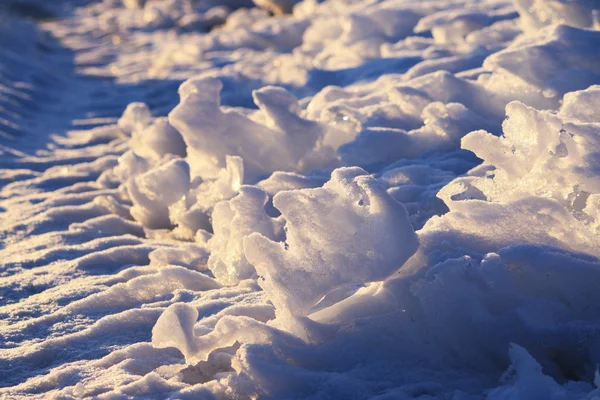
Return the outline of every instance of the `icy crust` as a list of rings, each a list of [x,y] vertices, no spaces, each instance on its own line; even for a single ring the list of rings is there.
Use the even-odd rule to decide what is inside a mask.
[[[280,210],[285,221],[285,243],[275,243],[259,233],[253,233],[244,240],[244,251],[250,263],[254,265],[260,278],[259,283],[275,307],[278,318],[275,322],[303,337],[307,333],[297,332],[295,319],[307,316],[311,308],[328,293],[345,286],[383,280],[394,272],[417,250],[417,240],[404,207],[389,196],[381,185],[359,168],[334,170],[331,180],[321,188],[279,192],[273,199],[274,206]]]
[[[519,96],[512,100],[522,100],[531,106],[543,109],[555,109],[559,107],[559,102],[565,93],[586,88],[598,82],[600,59],[597,53],[586,51],[600,44],[600,32],[581,29],[565,25],[551,25],[538,31],[530,37],[522,37],[504,50],[490,56],[483,62],[483,67],[494,72],[483,80],[484,84],[489,90],[506,99],[509,93],[520,92]],[[562,55],[557,59],[556,54]]]
[[[503,137],[473,131],[462,141],[485,161],[467,177],[455,179],[439,193],[451,211],[441,217],[434,217],[417,233],[422,243],[418,251],[416,238],[403,207],[394,201],[373,178],[356,168],[338,169],[322,188],[282,191],[273,200],[285,220],[285,241],[279,244],[256,232],[244,239],[245,260],[256,269],[261,287],[275,308],[275,319],[266,324],[244,317],[222,318],[210,333],[198,334],[192,326],[198,315],[195,308],[181,304],[168,308],[154,329],[153,342],[157,347],[176,347],[199,369],[221,368],[213,377],[219,382],[236,382],[240,394],[276,398],[306,395],[298,388],[304,385],[325,395],[346,393],[351,379],[353,392],[368,393],[365,371],[389,373],[390,365],[402,372],[416,362],[429,373],[442,367],[462,371],[478,369],[480,384],[510,364],[498,387],[488,392],[488,398],[592,398],[597,395],[598,329],[598,284],[600,268],[594,230],[598,220],[589,207],[585,200],[560,190],[565,179],[589,190],[589,197],[596,195],[594,165],[583,162],[596,152],[598,120],[585,115],[573,116],[574,102],[583,99],[595,105],[598,88],[570,94],[557,114],[536,110],[516,102],[508,105]],[[382,389],[392,397],[409,389],[413,377],[400,373],[389,377],[402,389]],[[336,380],[329,373],[358,363],[362,366]],[[263,210],[266,199],[264,192],[253,191],[256,209]],[[453,387],[464,396],[473,383]],[[258,221],[270,221],[264,211],[260,211]],[[169,334],[173,326],[177,328],[178,341]],[[443,384],[457,385],[447,374]],[[385,181],[393,183],[395,175],[388,172]],[[503,161],[511,157],[521,157],[516,163]],[[230,213],[232,200],[222,207]],[[537,211],[538,204],[547,208],[545,212]],[[488,146],[486,139],[501,142]],[[398,275],[389,277],[403,263]],[[287,384],[277,384],[285,375]],[[274,234],[269,223],[267,236]],[[352,347],[352,356],[343,350]],[[562,144],[566,151],[555,149]]]
[[[206,267],[219,283],[233,288],[256,281],[270,303],[267,314],[227,315],[206,325],[198,315],[202,307],[177,302],[165,310],[153,328],[153,346],[179,349],[188,365],[172,377],[175,396],[194,396],[208,390],[222,397],[235,386],[234,396],[278,398],[307,396],[299,387],[339,396],[351,388],[363,398],[370,392],[367,370],[389,374],[390,365],[402,371],[417,362],[423,370],[410,377],[398,372],[377,390],[385,396],[405,396],[421,374],[451,368],[463,379],[477,369],[477,384],[446,375],[437,382],[456,391],[458,397],[491,388],[503,369],[508,368],[497,388],[488,392],[488,398],[574,398],[596,394],[594,377],[598,354],[596,282],[600,279],[599,263],[596,166],[598,119],[592,110],[598,102],[598,87],[572,92],[598,80],[598,62],[585,50],[598,39],[598,32],[562,25],[543,28],[508,44],[518,33],[510,9],[494,5],[496,11],[440,12],[418,21],[415,31],[432,31],[433,39],[424,39],[419,53],[449,51],[449,58],[438,62],[423,61],[403,75],[385,75],[374,82],[342,87],[328,86],[302,103],[284,88],[266,87],[251,93],[258,110],[221,106],[222,80],[202,76],[188,80],[179,89],[180,103],[165,120],[151,121],[143,107],[120,122],[133,153],[119,161],[120,177],[134,176],[125,186],[133,204],[131,215],[148,228],[177,227],[178,236],[194,240],[209,251]],[[506,48],[491,55],[479,53],[482,68],[458,76],[442,69],[467,69],[476,54],[468,49],[475,43],[486,44],[488,50]],[[336,168],[326,184],[322,173],[339,165],[388,166],[372,177],[360,168]],[[359,363],[363,366],[336,380],[330,373]],[[163,180],[169,196],[154,192],[149,184]],[[199,379],[193,387],[177,388],[178,379]],[[499,30],[493,41],[482,28],[493,24]],[[393,50],[399,58],[407,55],[398,43]],[[472,151],[484,164],[468,156],[459,149]],[[161,221],[154,223],[137,209]],[[352,356],[342,350],[353,345]]]
[[[457,385],[452,374],[435,372],[442,368],[453,368],[460,377],[462,368],[476,369],[481,380],[493,385],[492,375],[498,378],[500,370],[512,362],[497,388],[489,393],[502,398],[509,393],[524,393],[534,397],[541,393],[554,398],[591,398],[599,392],[593,388],[595,364],[589,362],[590,354],[596,353],[597,307],[586,306],[588,300],[598,300],[595,284],[600,268],[597,262],[558,250],[536,246],[518,246],[487,255],[481,263],[468,257],[449,259],[415,274],[408,274],[365,288],[334,306],[313,314],[315,320],[333,326],[343,326],[334,338],[324,344],[307,346],[293,336],[253,318],[241,317],[222,317],[211,332],[198,335],[192,327],[197,317],[197,308],[184,304],[173,305],[162,315],[153,331],[153,342],[157,347],[177,347],[198,372],[213,371],[213,378],[225,386],[236,386],[236,395],[276,398],[287,397],[304,397],[316,391],[326,396],[353,393],[365,398],[372,389],[366,377],[383,373],[401,390],[381,384],[380,389],[392,396],[409,390],[426,376],[436,375],[437,382],[419,387],[440,396],[445,392],[441,385],[448,385],[464,396],[464,390],[482,390],[473,382],[464,382],[465,386]],[[518,353],[514,344],[507,357],[508,344],[511,340],[520,343],[536,356],[535,360],[522,348]],[[215,381],[180,391],[197,393]],[[574,374],[584,378],[579,382],[567,382]],[[337,371],[351,365],[353,370],[341,374]]]
[[[260,111],[256,115],[257,122],[252,118],[232,110],[223,112],[220,108],[219,93],[222,87],[221,82],[215,79],[189,79],[178,89],[182,101],[169,115],[170,123],[181,132],[187,145],[190,158],[195,161],[191,164],[193,176],[214,177],[224,165],[225,157],[229,155],[240,156],[244,161],[246,174],[251,181],[277,170],[284,170],[290,167],[302,170],[302,158],[314,148],[318,137],[322,135],[318,124],[301,118],[298,114],[300,110],[296,99],[288,92],[281,88],[267,87],[253,92],[254,100]]]
[[[306,173],[312,169],[342,165],[379,166],[403,158],[418,158],[425,152],[459,149],[460,138],[469,131],[482,127],[494,133],[499,133],[498,123],[504,112],[504,105],[513,100],[520,100],[539,108],[556,108],[563,93],[584,88],[597,79],[597,60],[580,56],[586,49],[579,50],[576,43],[592,46],[598,38],[597,32],[562,26],[553,26],[536,33],[533,37],[519,39],[505,50],[495,53],[483,60],[488,53],[480,48],[495,49],[505,47],[509,41],[456,47],[457,39],[423,38],[424,42],[415,49],[419,54],[432,53],[434,57],[418,63],[404,75],[385,75],[376,87],[392,87],[384,91],[372,89],[373,85],[356,85],[350,90],[330,86],[317,93],[304,111],[292,94],[282,88],[263,88],[252,93],[253,102],[260,111],[221,107],[222,81],[229,82],[230,76],[219,73],[221,80],[203,77],[215,74],[204,74],[185,83],[180,90],[180,103],[170,115],[169,122],[157,121],[154,127],[135,135],[130,145],[139,156],[157,159],[169,152],[183,156],[188,151],[192,177],[214,178],[225,165],[225,155],[239,155],[245,162],[246,182],[254,183],[275,171],[286,170]],[[501,2],[491,2],[476,11],[465,12],[453,9],[458,3],[450,6],[451,11],[439,11],[431,4],[419,6],[419,13],[433,13],[419,21],[416,31],[423,32],[448,24],[449,29],[463,29],[461,38],[483,31],[486,26],[501,24],[494,32],[502,32],[513,16],[510,6]],[[293,19],[302,19],[305,13],[341,13],[334,3],[315,5],[302,4],[293,16],[280,22],[285,25]],[[472,66],[466,61],[479,57],[478,66],[483,61],[483,68],[471,78],[460,78],[446,72],[430,72],[443,69],[462,70]],[[356,13],[384,17],[391,4],[383,3],[380,8],[349,6]],[[263,67],[260,78],[236,74],[235,82],[259,79],[263,82],[288,83],[284,77],[268,78]],[[188,149],[184,152],[181,142],[172,127],[180,131]],[[552,54],[565,54],[565,61],[557,62]],[[543,53],[549,55],[545,62],[536,62]],[[410,53],[400,52],[397,57],[410,58]],[[511,39],[519,32],[513,26]],[[236,32],[241,28],[231,25],[231,31]],[[319,45],[327,42],[319,35]],[[365,31],[358,24],[357,34]],[[127,134],[132,127],[122,126]],[[254,144],[259,141],[264,145],[258,147]]]
[[[244,343],[229,363],[240,379],[250,379],[254,391],[274,397],[293,395],[288,389],[272,384],[268,365],[276,365],[294,354],[297,343],[284,346],[280,351],[257,364],[254,351],[261,353],[265,343],[275,343],[273,326],[284,329],[306,340],[320,340],[331,335],[331,326],[343,327],[366,317],[367,326],[344,334],[344,327],[323,350],[313,349],[316,358],[330,357],[337,345],[344,346],[359,338],[375,344],[381,339],[377,331],[393,332],[399,340],[393,353],[453,366],[470,367],[492,372],[503,366],[509,341],[523,344],[536,356],[535,362],[526,351],[513,346],[510,355],[514,368],[489,395],[501,398],[509,393],[546,393],[551,397],[593,395],[593,384],[559,384],[576,376],[593,383],[597,345],[597,318],[600,311],[586,302],[596,296],[595,283],[600,269],[596,258],[557,249],[561,247],[597,255],[595,205],[586,203],[599,191],[593,174],[598,121],[587,114],[574,114],[575,102],[584,98],[587,104],[596,104],[597,87],[568,95],[557,115],[514,103],[509,104],[502,138],[478,131],[465,136],[462,143],[486,161],[468,177],[456,179],[439,193],[451,212],[432,220],[418,233],[424,243],[418,255],[406,267],[409,272],[380,284],[344,294],[335,291],[345,285],[383,279],[414,252],[414,238],[398,253],[375,252],[376,267],[386,266],[379,256],[390,262],[390,270],[362,270],[369,261],[360,261],[361,270],[352,271],[355,243],[331,255],[345,260],[328,259],[329,251],[345,242],[344,235],[366,232],[370,235],[361,238],[358,254],[370,254],[361,244],[372,237],[372,229],[361,231],[353,216],[340,214],[378,203],[372,198],[362,204],[351,188],[340,191],[351,196],[349,205],[328,198],[337,192],[334,185],[363,185],[357,178],[371,179],[356,170],[337,170],[323,189],[282,192],[275,196],[274,205],[281,210],[287,226],[285,243],[278,244],[254,233],[245,240],[245,256],[265,280],[259,282],[277,310],[274,324],[250,327],[245,319],[223,321],[212,336],[196,338],[187,327],[190,345],[175,344],[191,363],[209,362],[211,351],[204,347],[219,337],[224,339],[213,344],[214,349]],[[305,275],[304,258],[310,266],[322,264],[319,271],[332,265],[344,266],[335,279],[315,273]],[[404,221],[384,230],[388,233],[405,226],[393,243],[405,243],[412,231],[402,210]],[[300,207],[303,203],[326,213],[312,223]],[[344,365],[347,359],[334,357],[327,368]],[[305,319],[318,300],[325,295],[324,305]],[[296,252],[295,247],[302,244],[315,249]],[[325,236],[315,237],[320,226],[326,227]],[[156,333],[156,343],[162,346],[166,342]],[[446,340],[434,333],[443,327]],[[393,184],[393,175],[388,171],[386,181]],[[264,194],[257,208],[264,209]],[[309,258],[313,250],[319,259]],[[316,276],[320,280],[306,286]],[[334,385],[334,393],[344,390]],[[302,379],[294,372],[292,380]],[[336,213],[332,205],[342,206]],[[489,139],[500,143],[487,145]],[[536,243],[531,245],[516,245],[525,242]],[[337,226],[342,236],[334,234]],[[460,256],[466,252],[476,257]],[[541,283],[538,276],[547,276]],[[544,373],[537,363],[543,363]]]
[[[297,100],[283,88],[267,87],[253,92],[259,111],[222,109],[219,102],[220,81],[210,78],[187,80],[180,88],[181,103],[170,113],[169,118],[154,118],[145,103],[132,103],[119,120],[118,125],[123,134],[131,137],[128,141],[129,151],[119,158],[117,167],[103,173],[99,181],[107,187],[117,186],[133,203],[132,216],[146,227],[153,229],[162,229],[177,226],[180,237],[193,238],[199,230],[212,231],[209,219],[216,203],[235,196],[244,182],[255,183],[276,173],[264,182],[273,194],[286,187],[310,187],[322,184],[323,178],[318,174],[314,178],[291,174],[282,174],[277,171],[309,171],[316,167],[330,167],[340,163],[332,146],[323,143],[330,134],[326,125],[303,118]],[[296,176],[307,183],[297,182]]]
[[[254,186],[241,186],[239,194],[230,200],[220,202],[216,205],[212,214],[212,223],[214,234],[206,244],[211,252],[208,262],[208,267],[218,280],[228,285],[233,285],[244,279],[252,278],[256,274],[253,266],[247,259],[243,247],[244,238],[252,233],[258,233],[269,239],[275,239],[281,235],[282,219],[274,219],[268,216],[265,210],[265,206],[268,200],[268,194]]]
[[[470,176],[457,179],[442,189],[439,194],[452,212],[429,222],[434,232],[444,226],[455,226],[460,233],[455,239],[461,236],[468,237],[477,231],[483,246],[524,242],[543,243],[595,255],[599,255],[597,236],[598,216],[595,204],[600,189],[597,171],[597,155],[599,148],[600,128],[597,117],[573,115],[574,102],[581,101],[580,105],[591,106],[598,102],[598,87],[594,86],[586,90],[572,93],[565,97],[563,105],[557,114],[539,111],[516,102],[507,105],[507,118],[503,124],[504,136],[498,137],[483,131],[474,131],[462,139],[463,147],[472,151],[484,160],[484,164]],[[491,226],[482,236],[481,223]]]
[[[499,122],[504,113],[504,105],[513,100],[519,100],[540,108],[557,108],[563,92],[586,87],[597,78],[597,59],[582,56],[575,43],[593,44],[598,38],[598,32],[563,26],[543,28],[535,37],[522,39],[487,58],[476,80],[456,76],[446,71],[431,72],[418,77],[385,75],[373,83],[355,85],[350,88],[328,86],[302,106],[292,93],[280,87],[266,87],[253,91],[252,96],[258,110],[222,106],[220,96],[224,84],[218,79],[201,77],[189,79],[179,88],[180,102],[167,118],[154,119],[145,104],[134,104],[123,115],[118,125],[126,135],[132,135],[129,144],[132,152],[122,157],[112,176],[105,176],[107,182],[122,182],[143,173],[149,176],[172,156],[183,157],[190,171],[189,186],[174,188],[169,200],[154,202],[160,209],[153,221],[142,215],[153,207],[150,197],[161,197],[139,189],[137,182],[145,178],[138,177],[126,186],[138,210],[135,217],[149,228],[168,228],[174,224],[181,226],[182,236],[193,237],[199,229],[211,231],[207,221],[216,201],[233,197],[242,183],[257,183],[278,170],[313,175],[314,171],[342,165],[357,165],[369,168],[379,168],[400,159],[418,159],[430,154],[459,150],[462,137],[470,131],[483,128],[495,134],[500,132]],[[550,55],[547,63],[536,62],[535,54],[574,54],[561,63]],[[215,184],[219,189],[208,189],[209,182],[223,182],[219,175],[238,175],[227,185]],[[236,173],[226,166],[227,157],[241,157]],[[212,195],[196,204],[199,193],[220,191],[224,192]],[[416,210],[431,215],[440,212],[430,210]],[[510,61],[516,57],[525,61],[517,63]],[[416,226],[426,222],[420,216]]]
[[[97,1],[54,32],[77,49],[80,32],[98,32],[113,45],[77,52],[78,73],[109,74],[147,103],[132,103],[115,124],[56,138],[58,148],[20,159],[20,169],[1,170],[3,289],[1,375],[6,398],[120,398],[224,399],[289,398],[590,399],[600,396],[600,301],[598,154],[600,92],[598,71],[596,7],[594,1],[346,1],[260,2],[263,7],[288,15],[273,17],[243,1],[150,1]],[[173,110],[160,91],[174,94],[178,81],[192,77],[179,88],[179,103]]]

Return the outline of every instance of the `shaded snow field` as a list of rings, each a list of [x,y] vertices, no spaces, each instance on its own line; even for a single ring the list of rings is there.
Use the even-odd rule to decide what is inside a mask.
[[[597,0],[462,0],[440,1],[386,0],[254,0],[212,0],[82,1],[48,3],[13,1],[0,8],[0,240],[0,397],[8,399],[436,399],[469,400],[600,399],[600,85],[600,7]],[[16,14],[48,14],[37,24]]]

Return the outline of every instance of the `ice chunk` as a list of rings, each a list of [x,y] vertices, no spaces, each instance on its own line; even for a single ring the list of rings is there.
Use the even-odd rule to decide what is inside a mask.
[[[171,265],[179,265],[194,270],[202,271],[206,270],[206,262],[208,258],[208,252],[202,247],[191,244],[187,244],[175,247],[161,247],[149,253],[148,257],[150,261],[150,267],[161,268]]]
[[[560,100],[565,93],[575,90],[580,90],[598,82],[600,78],[600,55],[594,49],[600,46],[600,32],[575,28],[564,25],[553,25],[542,29],[533,36],[518,39],[506,49],[493,54],[485,60],[483,67],[494,73],[480,82],[496,96],[505,99],[505,103],[511,100],[519,100],[531,106],[542,109],[558,108]]]
[[[169,211],[169,219],[176,225],[180,235],[184,237],[192,238],[199,229],[211,230],[209,219],[213,209],[214,205],[220,201],[229,199],[237,194],[244,180],[244,168],[243,161],[240,157],[230,156],[226,156],[226,168],[221,169],[216,178],[200,182],[196,187],[192,187],[189,193],[178,201],[170,206]]]
[[[267,87],[253,93],[256,103],[262,112],[267,125],[260,124],[235,111],[225,111],[220,109],[219,93],[223,83],[213,78],[189,79],[183,83],[179,90],[181,102],[169,115],[169,122],[180,131],[186,143],[193,177],[213,178],[224,165],[227,154],[243,157],[246,174],[252,180],[261,175],[278,170],[293,170],[304,154],[315,146],[316,137],[320,136],[318,125],[313,122],[304,120],[297,115],[298,107],[296,99],[283,89]]]
[[[255,272],[254,267],[247,262],[243,249],[243,238],[256,231],[270,240],[275,240],[275,221],[265,213],[265,206],[268,200],[268,195],[259,188],[250,186],[242,186],[238,195],[230,200],[221,202],[216,205],[212,215],[212,225],[214,234],[207,244],[211,254],[207,264],[218,281],[226,285],[233,285],[244,279],[252,277]]]
[[[142,129],[150,125],[152,119],[152,115],[148,107],[145,103],[137,102],[129,104],[121,117],[118,121],[118,125],[124,133],[131,135],[134,131]]]
[[[394,167],[383,171],[378,177],[379,182],[385,187],[390,195],[405,206],[411,218],[411,222],[416,229],[420,229],[428,219],[434,215],[441,215],[449,211],[446,205],[436,196],[441,187],[452,180],[456,175],[449,171],[432,167],[426,164],[420,164],[411,162],[407,165]]]
[[[504,111],[505,101],[498,102],[489,92],[485,87],[470,80],[458,77],[446,71],[437,71],[412,79],[405,84],[424,93],[433,100],[445,103],[460,103],[470,110],[485,118],[493,120],[497,119]]]
[[[520,399],[533,399],[535,398],[552,400],[553,399],[563,399],[567,398],[566,390],[559,385],[550,377],[543,374],[541,365],[523,348],[511,342],[509,349],[509,356],[512,364],[501,378],[502,386],[491,391],[488,397],[489,400]]]
[[[584,107],[589,98],[593,98],[595,88],[568,97],[564,110],[558,114],[536,110],[518,102],[512,102],[507,107],[507,120],[503,123],[504,136],[498,137],[483,131],[472,132],[463,138],[461,146],[472,151],[485,161],[483,172],[459,178],[445,186],[438,195],[452,211],[440,218],[431,218],[423,232],[424,236],[433,235],[431,243],[453,236],[450,240],[478,251],[494,251],[500,246],[519,243],[542,243],[598,255],[598,242],[595,234],[598,223],[596,201],[600,188],[597,160],[600,149],[600,129],[596,119],[587,113],[573,115],[574,104]],[[575,122],[582,118],[586,123]]]
[[[147,159],[138,155],[133,150],[129,150],[118,158],[118,165],[113,170],[113,175],[120,182],[125,182],[134,177],[144,173],[152,166]]]
[[[416,158],[425,152],[433,152],[445,150],[456,150],[460,148],[460,139],[466,134],[477,127],[486,126],[490,128],[491,124],[461,104],[457,103],[442,104],[441,102],[432,102],[423,109],[421,118],[424,122],[424,126],[407,132],[399,129],[376,127],[364,129],[354,141],[340,146],[338,152],[346,165],[352,165],[365,166],[390,163],[403,158]]]
[[[243,316],[223,316],[216,324],[213,331],[203,336],[195,336],[194,331],[194,324],[198,318],[198,310],[190,305],[183,303],[175,303],[165,310],[158,320],[152,331],[152,344],[157,348],[174,347],[181,351],[188,364],[195,364],[201,361],[205,361],[213,350],[232,346],[237,342],[241,344],[250,343],[269,343],[277,332],[265,324],[254,319]]]
[[[188,359],[197,351],[196,338],[193,331],[193,327],[198,318],[198,311],[194,308],[184,303],[177,303],[172,305],[163,312],[157,322],[152,331],[152,342],[155,347],[163,348],[164,347],[174,347],[181,351],[184,356]]]
[[[474,132],[463,138],[463,147],[472,151],[487,162],[496,167],[493,178],[479,178],[472,183],[486,195],[487,200],[502,201],[519,198],[524,193],[553,198],[565,204],[575,185],[587,193],[597,193],[600,189],[600,182],[593,171],[597,170],[594,154],[600,150],[600,143],[597,126],[563,122],[560,118],[549,113],[538,111],[514,101],[507,106],[507,120],[503,123],[504,136],[499,138],[480,131]],[[585,101],[586,96],[581,96],[581,102]]]
[[[296,318],[306,316],[311,308],[326,294],[344,285],[382,280],[396,271],[416,250],[418,243],[404,207],[389,196],[383,187],[372,177],[359,168],[344,168],[334,171],[331,180],[321,188],[279,192],[274,198],[274,204],[281,212],[286,221],[286,243],[276,243],[257,233],[252,234],[244,240],[244,251],[247,259],[255,268],[261,278],[259,282],[275,306],[279,322],[288,329],[296,330]],[[294,332],[306,338],[306,332]]]
[[[533,32],[545,26],[560,23],[582,28],[590,28],[599,29],[599,25],[600,7],[596,0],[571,0],[567,1],[559,0],[514,0],[513,2],[520,15],[521,26],[525,32]]]
[[[129,181],[127,185],[128,192],[134,204],[131,209],[131,213],[134,218],[145,226],[151,228],[167,228],[171,226],[168,207],[188,193],[190,185],[190,176],[189,167],[186,161],[181,159],[174,159],[147,172]]]
[[[567,93],[564,97],[563,103],[560,108],[559,117],[566,120],[571,120],[575,122],[588,123],[597,123],[600,121],[600,117],[598,116],[600,108],[600,86],[595,85],[583,90]]]
[[[186,147],[181,136],[169,123],[166,117],[159,117],[151,125],[142,130],[137,130],[133,132],[131,141],[129,142],[129,146],[137,155],[148,158],[152,160],[159,160],[164,156],[168,154],[178,155],[185,158],[186,152]]]
[[[285,190],[302,189],[320,187],[327,181],[328,177],[326,176],[303,176],[298,174],[286,172],[276,171],[268,178],[259,182],[257,186],[264,190],[271,196],[273,196],[279,192]]]
[[[431,14],[419,20],[417,25],[414,29],[416,33],[430,31],[436,43],[445,44],[450,43],[459,44],[464,41],[465,37],[470,33],[481,29],[495,22],[512,17],[515,18],[509,10],[502,10],[490,13],[490,10],[480,9],[476,7],[472,7],[468,9],[446,10]]]

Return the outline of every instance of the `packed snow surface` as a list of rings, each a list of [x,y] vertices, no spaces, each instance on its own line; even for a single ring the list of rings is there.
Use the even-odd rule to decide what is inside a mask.
[[[599,400],[600,396],[600,1],[594,0],[4,0],[0,10],[0,399],[296,399]]]

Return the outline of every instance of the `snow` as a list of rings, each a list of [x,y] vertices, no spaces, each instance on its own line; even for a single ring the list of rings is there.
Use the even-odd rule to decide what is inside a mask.
[[[8,399],[313,399],[592,400],[600,398],[600,157],[600,6],[596,0],[371,0],[97,0],[7,0],[0,5],[0,395]]]
[[[247,260],[243,246],[245,237],[256,232],[268,239],[276,240],[276,231],[281,231],[281,223],[267,215],[265,207],[269,197],[264,191],[254,186],[242,186],[239,193],[232,199],[217,203],[211,215],[214,234],[207,244],[211,252],[207,265],[215,277],[221,282],[228,285],[237,284],[240,280],[251,278],[256,272],[253,265]]]
[[[257,232],[247,235],[244,241],[244,252],[250,264],[254,265],[259,276],[259,284],[277,311],[276,325],[284,327],[301,337],[310,336],[304,327],[297,327],[313,306],[324,296],[344,286],[383,280],[395,272],[417,249],[418,242],[404,207],[393,199],[377,181],[360,168],[337,168],[333,173],[330,181],[321,188],[283,191],[274,196],[273,203],[285,220],[285,243],[274,242]]]

